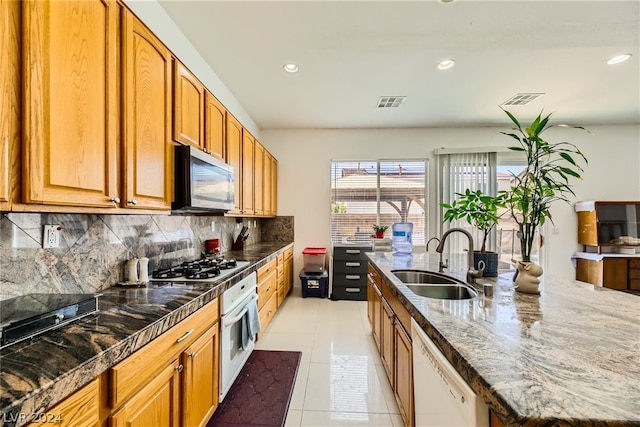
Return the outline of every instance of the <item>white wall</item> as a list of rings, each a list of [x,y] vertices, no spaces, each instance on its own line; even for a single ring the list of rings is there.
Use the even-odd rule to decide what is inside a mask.
[[[435,180],[436,167],[433,149],[443,147],[504,146],[511,145],[508,138],[498,133],[510,126],[505,122],[505,128],[453,128],[397,129],[319,130],[262,130],[262,141],[278,159],[278,214],[295,216],[295,273],[302,266],[301,251],[306,246],[330,246],[330,160],[368,159],[430,158],[429,191],[431,202],[429,210],[429,235],[436,234]],[[576,200],[640,200],[640,126],[600,126],[589,128],[593,135],[574,129],[555,129],[547,135],[549,141],[558,142],[563,139],[578,145],[590,161],[583,181],[575,183]],[[551,236],[550,229],[546,240],[547,271],[565,278],[575,278],[575,273],[569,258],[579,247],[576,242],[577,224],[573,206],[561,203],[552,208],[553,219],[559,234]]]

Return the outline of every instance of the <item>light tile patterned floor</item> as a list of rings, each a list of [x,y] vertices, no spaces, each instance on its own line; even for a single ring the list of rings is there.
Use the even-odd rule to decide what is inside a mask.
[[[257,349],[288,350],[302,351],[302,358],[285,426],[361,426],[394,427],[403,425],[393,394],[370,332],[365,301],[334,301],[314,297],[302,298],[299,284],[285,301],[257,344]]]

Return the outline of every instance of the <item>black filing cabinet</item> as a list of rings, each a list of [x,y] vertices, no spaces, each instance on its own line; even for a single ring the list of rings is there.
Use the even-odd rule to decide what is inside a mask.
[[[368,258],[364,253],[372,251],[372,245],[367,243],[334,245],[333,250],[333,277],[331,299],[336,300],[354,300],[363,301],[367,300],[367,274]]]

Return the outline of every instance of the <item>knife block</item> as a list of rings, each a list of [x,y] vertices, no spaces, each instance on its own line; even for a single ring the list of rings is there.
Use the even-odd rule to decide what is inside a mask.
[[[245,243],[246,242],[237,240],[232,243],[232,250],[244,250]]]

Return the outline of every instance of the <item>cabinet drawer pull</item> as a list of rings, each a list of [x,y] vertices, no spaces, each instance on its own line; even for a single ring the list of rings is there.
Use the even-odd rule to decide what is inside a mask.
[[[180,373],[184,368],[184,367],[181,363],[179,366],[175,368],[176,371]]]
[[[137,205],[137,200],[135,199],[133,199],[127,202],[132,205]]]
[[[115,197],[109,200],[109,201],[113,203],[120,203],[120,201],[121,201],[119,197]]]
[[[187,332],[181,337],[176,340],[176,343],[179,343],[183,341],[194,332],[194,329],[192,329]]]
[[[346,262],[345,265],[347,267],[360,267],[361,265],[361,263],[359,262]]]
[[[195,359],[196,355],[195,351],[194,353],[193,351],[190,355],[189,353],[189,357],[192,359]]]
[[[360,292],[360,288],[345,288],[345,292],[352,293],[358,293]]]
[[[352,249],[348,249],[344,252],[346,252],[346,254],[359,254],[362,252],[359,250]]]
[[[347,275],[345,276],[346,280],[358,280],[362,277],[359,275]]]

